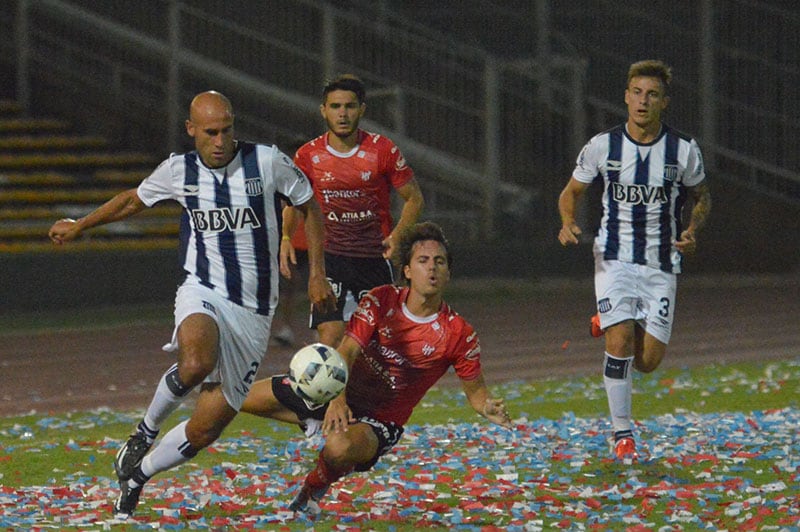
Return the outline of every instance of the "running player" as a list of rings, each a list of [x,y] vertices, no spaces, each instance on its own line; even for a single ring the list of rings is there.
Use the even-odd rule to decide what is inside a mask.
[[[558,238],[562,245],[577,244],[582,231],[575,221],[576,203],[597,176],[604,180],[603,214],[599,231],[594,241],[596,302],[598,314],[592,318],[592,335],[605,337],[604,381],[610,410],[617,458],[624,460],[637,457],[631,419],[632,387],[631,368],[647,373],[654,371],[663,360],[670,337],[675,313],[677,276],[681,269],[682,256],[695,252],[697,234],[705,224],[712,205],[699,147],[694,139],[662,123],[661,116],[669,101],[668,91],[672,70],[661,61],[645,60],[630,65],[625,93],[628,116],[627,122],[593,137],[580,153],[573,175],[561,193],[558,204],[562,222]],[[682,224],[682,208],[687,197],[694,202],[686,229]]]
[[[310,275],[308,287],[310,300],[319,308],[334,302],[325,274],[322,250],[323,228],[321,215],[308,180],[289,158],[274,147],[234,140],[234,113],[228,98],[211,90],[193,97],[186,132],[194,139],[196,150],[182,155],[173,154],[137,187],[121,193],[80,220],[60,220],[53,225],[48,234],[56,245],[75,239],[91,227],[123,220],[163,200],[177,200],[183,207],[180,242],[180,254],[186,275],[177,292],[175,302],[175,331],[166,351],[177,351],[177,363],[165,372],[141,423],[116,455],[114,465],[120,484],[120,494],[113,507],[118,517],[127,519],[136,507],[144,484],[154,475],[186,462],[217,439],[239,410],[268,347],[271,320],[278,300],[278,256],[279,238],[275,196],[283,195],[305,216],[309,248]],[[199,385],[200,391],[192,416],[168,431],[148,455],[162,425],[188,394]]]
[[[338,348],[352,370],[344,393],[323,407],[313,410],[292,392],[285,377],[277,376],[256,382],[242,407],[242,411],[292,422],[307,419],[321,420],[326,439],[315,468],[307,476],[300,491],[289,506],[291,510],[317,513],[319,501],[332,483],[353,471],[367,471],[398,442],[413,409],[431,387],[452,367],[462,383],[468,402],[476,412],[491,422],[510,427],[511,421],[503,400],[491,396],[485,383],[480,361],[481,351],[478,336],[470,325],[444,302],[443,293],[450,279],[451,258],[447,241],[438,225],[427,222],[413,226],[399,241],[398,266],[408,287],[385,285],[372,289],[361,301]]]
[[[423,208],[424,200],[416,179],[397,146],[387,137],[359,129],[359,122],[366,109],[364,83],[353,75],[341,75],[324,85],[320,112],[327,125],[327,132],[300,147],[295,156],[295,163],[310,179],[325,221],[325,259],[327,275],[337,298],[337,307],[332,313],[312,309],[311,327],[317,329],[320,343],[335,346],[341,341],[345,325],[361,296],[373,287],[394,281],[390,262],[396,241],[403,230],[416,222]],[[404,202],[398,223],[392,228],[390,196],[393,187]],[[291,237],[296,222],[290,212],[284,219],[284,234]]]

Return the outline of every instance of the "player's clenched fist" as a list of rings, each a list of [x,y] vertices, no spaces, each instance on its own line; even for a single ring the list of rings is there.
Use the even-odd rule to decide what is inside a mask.
[[[561,244],[565,246],[569,244],[579,244],[579,237],[582,233],[581,229],[576,225],[576,224],[572,223],[563,225],[559,233],[558,237]]]
[[[48,233],[48,235],[52,242],[59,245],[64,242],[73,240],[80,235],[80,230],[75,219],[65,218],[59,220],[53,224]]]

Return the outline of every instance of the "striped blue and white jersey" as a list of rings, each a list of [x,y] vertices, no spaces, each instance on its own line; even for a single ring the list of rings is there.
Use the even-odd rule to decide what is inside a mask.
[[[681,233],[681,211],[687,195],[686,188],[696,186],[706,178],[701,153],[695,140],[664,124],[656,140],[646,144],[636,142],[629,136],[624,124],[594,136],[584,147],[578,157],[573,176],[576,180],[587,184],[600,177],[604,180],[603,213],[600,227],[595,239],[595,250],[607,260],[617,260],[645,265],[678,274],[681,269],[681,255],[673,245]]]
[[[181,221],[180,254],[183,269],[203,284],[234,303],[264,315],[271,313],[278,303],[278,274],[280,196],[284,196],[294,205],[303,204],[313,197],[313,192],[309,181],[287,156],[275,147],[239,141],[235,156],[227,166],[213,169],[205,166],[196,151],[183,154],[173,154],[138,186],[138,195],[147,206],[169,199],[178,201],[184,208]]]

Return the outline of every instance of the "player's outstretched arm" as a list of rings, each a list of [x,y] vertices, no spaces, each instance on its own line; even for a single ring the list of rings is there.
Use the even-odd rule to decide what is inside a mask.
[[[59,245],[76,239],[87,229],[125,219],[143,210],[146,206],[138,196],[137,189],[133,188],[120,193],[84,217],[77,220],[69,219],[58,220],[49,230],[48,235],[52,242]]]
[[[468,381],[462,379],[462,386],[469,402],[473,409],[480,415],[484,417],[491,422],[511,429],[513,425],[503,399],[491,397],[485,383],[482,373],[476,379]]]

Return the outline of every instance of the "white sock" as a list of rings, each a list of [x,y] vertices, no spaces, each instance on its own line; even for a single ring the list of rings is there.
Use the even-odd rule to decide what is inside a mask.
[[[633,358],[617,358],[605,352],[604,371],[604,383],[607,395],[613,430],[616,432],[632,430],[631,414],[632,394],[632,376],[631,369]]]
[[[158,384],[157,389],[144,417],[144,421],[147,426],[155,431],[159,430],[161,426],[185,399],[191,389],[187,390],[177,389],[174,383],[170,387],[169,380],[171,378],[173,383],[177,377],[177,364],[175,364],[163,375]],[[173,389],[182,392],[182,395],[177,395]]]
[[[189,443],[185,433],[185,429],[188,421],[184,421],[167,432],[155,448],[150,453],[146,455],[140,466],[143,474],[147,477],[151,477],[157,473],[170,469],[188,461],[198,453]]]

